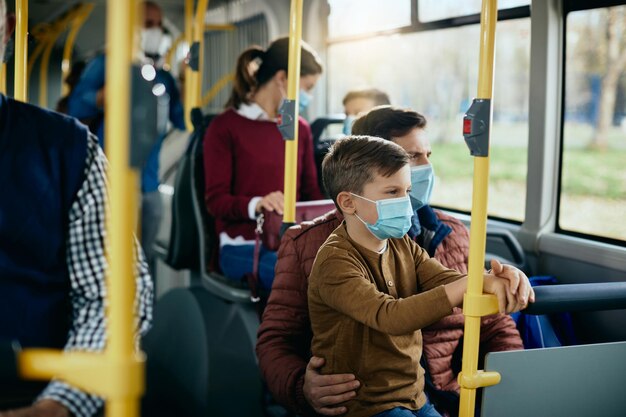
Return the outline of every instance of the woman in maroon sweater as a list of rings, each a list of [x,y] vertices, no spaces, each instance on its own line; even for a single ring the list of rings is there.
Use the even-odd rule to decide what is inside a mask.
[[[224,112],[211,122],[204,139],[205,195],[207,210],[216,220],[216,229],[220,239],[220,267],[227,277],[237,280],[252,271],[255,219],[261,209],[274,210],[281,214],[283,209],[284,165],[285,144],[276,124],[277,111],[287,92],[288,38],[280,38],[270,44],[266,51],[258,47],[252,47],[243,52],[238,59],[232,94]],[[318,187],[310,127],[303,118],[299,118],[299,126],[297,200],[314,200],[324,198]],[[301,60],[300,83],[300,106],[311,100],[309,94],[322,73],[322,66],[316,52],[303,42]],[[262,248],[259,261],[259,281],[264,288],[271,288],[276,260],[276,253]]]

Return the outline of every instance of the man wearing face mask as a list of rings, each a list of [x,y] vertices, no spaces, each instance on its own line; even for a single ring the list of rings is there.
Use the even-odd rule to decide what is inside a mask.
[[[353,374],[321,375],[320,370],[325,362],[323,358],[309,356],[312,336],[307,299],[308,279],[317,250],[344,218],[335,210],[320,218],[289,229],[283,237],[279,251],[274,284],[258,334],[257,354],[261,371],[270,391],[278,402],[297,414],[341,415],[347,411],[342,403],[354,396],[360,385]],[[381,105],[354,122],[352,134],[377,136],[397,143],[410,155],[411,183],[410,201],[414,212],[408,234],[433,257],[447,267],[466,274],[469,252],[469,232],[459,220],[431,208],[428,204],[434,183],[434,172],[429,160],[431,149],[425,133],[426,119],[417,112]],[[460,309],[455,309],[454,314],[445,318],[423,330],[424,356],[431,380],[426,393],[440,411],[453,415],[458,407],[458,385],[456,381],[460,358],[464,319]],[[523,345],[514,323],[509,316],[499,314],[483,318],[481,330],[481,352],[522,349]]]
[[[98,137],[101,147],[105,147],[104,133],[105,71],[106,59],[104,55],[99,55],[90,62],[82,73],[81,77],[69,98],[68,105],[68,114],[85,122]],[[155,254],[153,248],[153,244],[157,234],[163,209],[161,199],[158,192],[159,180],[159,158],[163,136],[155,138],[155,143],[143,168],[141,186],[142,194],[141,241],[152,273],[154,273]],[[156,65],[168,47],[168,38],[163,27],[162,16],[162,11],[159,5],[151,1],[145,1],[143,5],[144,27],[141,34],[141,48],[148,64]],[[157,66],[154,81],[155,86],[162,85],[165,92],[164,97],[169,106],[168,119],[174,127],[181,130],[185,129],[183,108],[176,82],[170,73]]]

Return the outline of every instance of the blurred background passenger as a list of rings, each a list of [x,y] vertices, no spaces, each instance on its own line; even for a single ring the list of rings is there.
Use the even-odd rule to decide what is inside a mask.
[[[376,106],[385,105],[391,105],[388,94],[376,88],[363,88],[349,91],[344,97],[342,102],[344,107],[344,113],[347,115],[344,123],[343,133],[347,135],[351,134],[352,125],[357,117],[367,112]]]
[[[224,112],[215,118],[209,126],[204,139],[204,158],[206,182],[206,203],[208,212],[216,218],[216,228],[220,241],[219,263],[223,273],[231,279],[239,280],[253,269],[253,262],[256,216],[264,209],[282,214],[284,202],[283,189],[285,143],[276,125],[279,107],[287,96],[288,80],[288,38],[280,38],[271,43],[267,49],[254,46],[243,52],[238,58],[232,93]],[[298,122],[299,141],[298,147],[297,200],[315,200],[324,198],[318,187],[310,127],[301,116]],[[323,69],[317,53],[303,41],[299,79],[301,105],[318,80]],[[271,288],[277,254],[262,247],[259,258],[259,279],[262,287]]]

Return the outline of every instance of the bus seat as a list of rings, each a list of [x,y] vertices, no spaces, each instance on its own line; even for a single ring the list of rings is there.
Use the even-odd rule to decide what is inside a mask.
[[[190,139],[189,132],[176,129],[171,129],[163,140],[160,156],[159,167],[159,186],[158,190],[163,206],[163,214],[160,221],[159,228],[154,245],[154,249],[159,258],[164,260],[167,256],[170,240],[172,225],[172,206],[173,192],[175,188],[176,176],[179,166],[188,147]]]
[[[486,235],[487,243],[487,251],[485,254],[485,269],[491,269],[491,260],[494,259],[499,261],[504,264],[509,264],[521,270],[530,276],[531,270],[524,251],[522,247],[512,232],[507,229],[494,227],[489,227]]]
[[[200,287],[174,289],[166,293],[155,306],[153,326],[142,341],[142,347],[147,356],[146,373],[146,391],[142,407],[142,416],[179,416],[198,417],[230,415],[243,416],[263,416],[261,399],[262,387],[254,350],[259,323],[256,311],[241,303],[231,303],[217,297]]]
[[[329,126],[334,125],[343,125],[345,118],[345,114],[320,117],[311,123],[311,128],[313,139],[314,155],[318,176],[318,183],[321,190],[325,192],[323,185],[321,174],[321,166],[323,159],[332,143],[339,138],[343,136],[343,133],[337,135],[323,136],[324,133]]]
[[[193,257],[187,259],[193,285],[197,284],[201,285],[211,293],[224,300],[235,302],[251,303],[250,292],[247,287],[234,281],[221,276],[216,269],[216,256],[218,248],[218,237],[215,231],[213,217],[207,212],[204,200],[204,185],[203,144],[204,131],[214,116],[203,116],[199,109],[195,109],[191,112],[194,123],[194,133],[185,156],[187,166],[179,169],[180,181],[184,188],[179,193],[177,184],[174,197],[174,204],[179,206],[173,210],[173,223],[171,251],[182,256],[188,256],[183,252],[193,252]]]
[[[626,342],[513,351],[488,353],[486,357],[485,370],[499,372],[502,378],[500,383],[483,389],[481,412],[482,417],[520,417],[524,416],[543,417],[597,416],[612,417],[620,417],[626,414],[626,398],[623,394],[623,388],[626,384]]]
[[[205,130],[212,119],[215,115],[203,116],[198,109],[194,109],[191,116],[194,123],[194,131],[191,136],[188,147],[178,165],[172,202],[172,219],[170,237],[167,254],[165,261],[169,266],[177,270],[184,269],[197,269],[200,265],[199,249],[200,245],[194,210],[194,197],[197,191],[193,188],[201,187],[200,193],[203,193],[204,179],[194,176],[197,165],[201,165],[198,170],[202,171],[202,142]],[[207,228],[206,233],[211,233],[212,223],[208,219],[202,223]]]

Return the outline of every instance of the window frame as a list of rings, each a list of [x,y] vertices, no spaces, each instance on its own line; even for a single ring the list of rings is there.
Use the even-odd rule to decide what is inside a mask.
[[[375,37],[384,36],[395,34],[406,34],[425,31],[431,31],[435,30],[465,26],[469,25],[480,24],[480,13],[443,19],[429,22],[420,22],[418,18],[418,0],[411,1],[411,23],[410,25],[397,28],[371,32],[362,34],[349,35],[331,38],[327,38],[327,45],[363,40]],[[528,5],[498,10],[498,21],[502,21],[525,18],[531,16],[531,7]]]
[[[567,81],[566,71],[567,63],[567,36],[568,30],[567,21],[568,15],[572,12],[600,9],[618,6],[622,6],[626,7],[626,1],[622,0],[597,0],[593,2],[586,0],[564,0],[563,16],[562,27],[563,27],[562,44],[562,56],[561,77],[562,81],[561,96],[561,102],[560,125],[559,143],[560,148],[558,160],[558,180],[556,190],[556,215],[554,229],[554,233],[561,235],[573,237],[613,245],[622,246],[626,243],[626,239],[621,240],[609,237],[568,230],[561,227],[561,209],[563,181],[563,168],[565,137],[564,131],[565,129],[566,87]]]
[[[365,40],[381,36],[387,36],[397,34],[410,34],[420,32],[440,30],[480,24],[481,13],[444,19],[428,22],[420,22],[418,18],[418,4],[419,0],[414,0],[411,4],[411,25],[393,29],[372,32],[368,33],[331,38],[327,38],[326,47],[338,44]],[[531,18],[531,5],[510,8],[498,10],[498,22],[518,19]],[[523,224],[525,220],[519,220],[501,217],[500,216],[488,215],[489,219],[503,222],[518,226]],[[431,206],[438,209],[466,215],[471,213],[471,209],[465,210],[433,204]]]

